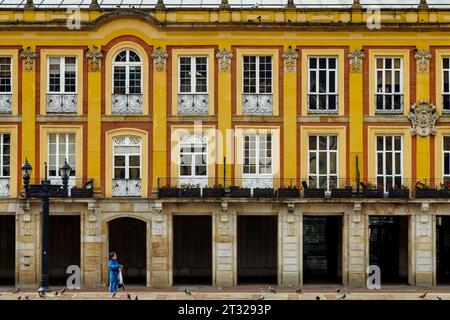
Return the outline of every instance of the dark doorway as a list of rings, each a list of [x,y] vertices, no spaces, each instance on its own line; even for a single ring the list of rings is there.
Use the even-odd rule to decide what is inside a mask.
[[[212,285],[212,216],[184,216],[173,216],[173,284],[205,284]]]
[[[49,275],[49,283],[52,285],[65,285],[69,275],[66,273],[68,266],[75,265],[80,266],[80,259],[81,253],[80,244],[81,240],[80,231],[80,216],[70,216],[50,215],[49,220],[49,232],[48,253]]]
[[[303,279],[304,283],[342,283],[342,218],[339,216],[303,216]]]
[[[0,215],[0,285],[4,285],[13,286],[15,283],[15,215]]]
[[[437,269],[437,280],[436,278],[438,284],[450,284],[450,216],[437,216],[436,235],[436,253],[437,261],[436,259]]]
[[[147,240],[146,233],[147,226],[146,222],[133,218],[116,218],[109,222],[109,251],[117,252],[118,262],[124,266],[123,275],[124,284],[135,284],[146,285],[146,272],[147,268],[146,259],[146,238]]]
[[[369,249],[370,257],[370,265],[376,265],[380,268],[381,274],[381,281],[385,283],[404,283],[408,281],[408,217],[404,216],[400,217],[386,216],[369,216],[370,238],[370,245]]]
[[[277,216],[238,216],[237,221],[237,268],[238,284],[249,283],[260,283],[264,284],[268,283],[277,284],[277,243],[278,239],[277,234]]]

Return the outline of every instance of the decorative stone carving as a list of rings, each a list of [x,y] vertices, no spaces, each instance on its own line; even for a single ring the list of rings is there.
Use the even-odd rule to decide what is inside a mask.
[[[436,134],[436,130],[435,125],[439,117],[436,111],[434,104],[429,104],[427,100],[421,100],[418,107],[415,103],[412,107],[408,116],[412,123],[412,127],[410,131],[412,135],[417,135],[425,137],[431,134],[434,135]]]
[[[162,204],[161,202],[154,202],[153,205],[153,212],[156,214],[161,214],[163,209]]]
[[[295,209],[295,204],[292,202],[288,203],[287,204],[288,213],[294,213]]]
[[[216,50],[216,57],[219,61],[219,63],[220,71],[224,72],[228,72],[230,70],[231,60],[233,58],[233,54],[232,52],[225,49],[221,50]]]
[[[228,212],[228,203],[226,202],[221,202],[220,204],[222,212]]]
[[[155,68],[156,71],[161,72],[165,71],[166,69],[166,63],[168,56],[168,52],[165,51],[160,48],[162,47],[158,47],[152,54],[153,61]]]
[[[94,72],[100,71],[101,63],[101,59],[102,59],[104,55],[102,50],[98,50],[98,46],[93,45],[93,46],[92,50],[86,49],[86,57],[89,61],[89,71]]]
[[[424,213],[429,211],[430,210],[430,206],[429,203],[421,203],[421,211]]]
[[[354,50],[348,54],[348,58],[350,63],[351,68],[351,72],[357,73],[361,72],[362,68],[363,59],[365,58],[365,54],[363,50]]]
[[[31,47],[27,47],[27,49],[20,49],[19,54],[22,59],[24,59],[25,72],[26,71],[28,72],[33,71],[34,67],[35,59],[37,58],[38,54],[35,52],[31,50]]]
[[[298,51],[298,49],[292,50],[292,46],[289,46],[287,50],[282,53],[282,57],[284,61],[284,71],[287,72],[295,72],[296,70],[297,60],[299,56]]]
[[[426,50],[416,50],[414,56],[416,60],[418,73],[419,72],[427,72],[429,67],[429,62],[432,56],[430,52]]]

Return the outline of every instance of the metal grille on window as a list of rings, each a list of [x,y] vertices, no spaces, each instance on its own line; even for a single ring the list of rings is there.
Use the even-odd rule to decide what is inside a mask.
[[[309,72],[308,95],[308,111],[311,113],[336,113],[338,110],[337,77],[337,58],[333,57],[309,57]]]
[[[180,57],[179,62],[179,82],[178,105],[178,114],[185,115],[207,115],[209,110],[208,93],[208,76],[207,72],[208,68],[208,61],[207,57]]]
[[[391,57],[385,57],[381,58],[376,58],[376,90],[375,99],[376,113],[399,114],[403,113],[403,97],[402,61],[402,57],[389,58]]]
[[[443,112],[448,113],[450,113],[450,58],[447,57],[442,59],[443,74],[442,75],[442,108]]]
[[[248,188],[272,188],[273,184],[272,165],[272,134],[252,134],[244,136],[243,147],[243,187]]]
[[[376,136],[376,152],[377,184],[383,187],[384,191],[386,191],[390,188],[402,186],[402,136]]]
[[[70,174],[69,181],[69,186],[73,187],[77,184],[75,179],[77,170],[76,159],[76,133],[52,133],[48,135],[48,178],[52,184],[62,184],[62,180],[60,174],[59,169],[64,163],[66,159],[72,169]]]
[[[338,137],[333,135],[312,135],[308,137],[309,171],[308,178],[309,182],[308,186],[311,188],[322,188],[327,190],[338,187],[338,164],[337,153]]]
[[[0,114],[8,114],[12,113],[12,78],[11,61],[11,57],[0,57]]]
[[[184,135],[180,137],[180,149],[179,182],[180,186],[184,186],[188,185],[191,186],[206,187],[208,184],[208,171],[207,136],[203,135]]]
[[[272,73],[272,56],[243,56],[243,85],[242,108],[242,113],[245,115],[273,115],[273,110]]]
[[[48,81],[47,104],[47,113],[77,113],[77,90],[76,57],[49,57],[48,62]]]
[[[142,63],[138,54],[131,50],[122,50],[115,58],[113,64],[113,83],[112,106],[112,114],[143,114],[142,76]]]
[[[10,175],[11,169],[10,165],[11,149],[11,141],[10,134],[0,134],[0,197],[6,197],[10,195]]]
[[[113,170],[112,193],[113,196],[122,197],[137,197],[141,196],[141,190],[142,186],[141,181],[141,140],[139,137],[129,136],[121,136],[113,139]]]

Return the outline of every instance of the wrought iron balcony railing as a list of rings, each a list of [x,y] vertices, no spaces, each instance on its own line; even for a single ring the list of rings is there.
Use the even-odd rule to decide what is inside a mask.
[[[0,177],[0,197],[8,197],[10,194],[10,178],[8,177]]]
[[[77,112],[77,94],[47,94],[47,113],[56,113],[73,114]]]
[[[10,94],[0,93],[0,114],[11,114],[12,112],[12,94]]]
[[[121,115],[130,114],[143,114],[143,98],[142,94],[112,94],[112,114],[123,114]]]
[[[65,193],[62,185],[62,181],[61,177],[49,177],[50,184],[47,188],[55,194],[59,196],[64,196],[66,195],[71,198],[92,198],[94,195],[94,184],[92,179],[78,179],[73,177],[69,177],[67,194]],[[31,179],[30,184],[27,190],[25,190],[27,197],[40,197],[42,190],[41,186],[42,180],[36,179]]]
[[[178,114],[183,115],[207,115],[209,110],[208,93],[202,94],[194,93],[196,94],[191,94],[180,93],[178,96]]]
[[[404,104],[404,95],[396,93],[376,93],[375,96],[375,112],[378,114],[403,114]]]
[[[247,115],[273,115],[273,94],[255,94],[257,93],[250,94],[244,93],[242,97],[242,114]]]
[[[112,193],[113,197],[140,197],[141,195],[141,179],[113,179],[112,188]]]

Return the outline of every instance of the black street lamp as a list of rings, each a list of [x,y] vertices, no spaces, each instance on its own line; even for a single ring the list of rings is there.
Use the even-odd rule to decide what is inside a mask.
[[[38,198],[42,199],[42,232],[41,255],[41,265],[40,286],[38,290],[40,292],[50,292],[49,285],[48,262],[48,234],[49,212],[49,197],[56,197],[61,198],[68,197],[68,182],[71,171],[71,168],[66,159],[64,165],[59,169],[63,184],[62,187],[58,185],[52,185],[47,178],[47,164],[45,161],[45,179],[39,184],[30,184],[30,179],[32,168],[27,158],[21,168],[26,198]]]

